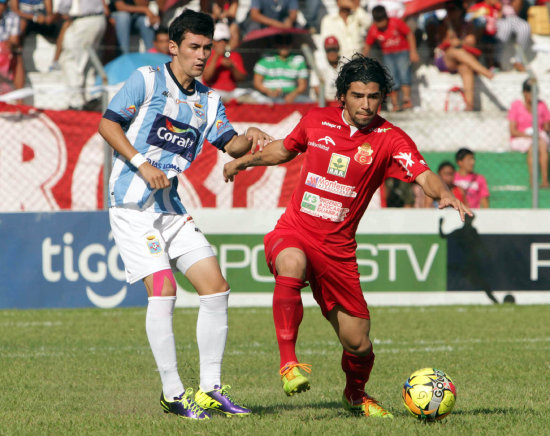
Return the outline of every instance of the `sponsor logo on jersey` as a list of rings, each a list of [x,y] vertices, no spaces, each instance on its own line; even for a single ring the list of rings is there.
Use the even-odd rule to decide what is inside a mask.
[[[372,164],[373,158],[372,156],[373,152],[371,145],[369,143],[365,143],[358,147],[357,148],[358,150],[354,157],[354,160],[358,162],[359,164],[364,165]]]
[[[339,202],[321,197],[321,196],[305,191],[301,203],[301,207],[300,211],[313,216],[323,218],[335,222],[340,222],[344,220],[349,210],[348,208],[343,208],[341,202]]]
[[[149,73],[154,73],[158,71],[160,71],[160,67],[156,66],[158,67],[149,66],[149,70],[148,68]]]
[[[190,162],[194,160],[200,136],[200,132],[196,128],[185,123],[179,122],[161,114],[157,114],[147,138],[147,143],[161,148],[172,153],[180,155],[185,159]]]
[[[329,144],[335,146],[335,142],[334,141],[331,137],[327,136],[325,136],[325,137],[317,139],[318,142],[323,142],[328,145]]]
[[[132,105],[128,107],[121,110],[120,112],[124,115],[128,117],[132,117],[136,112],[136,106],[134,105]]]
[[[405,153],[406,152],[401,152],[397,155],[393,156],[393,158],[397,160],[405,170],[407,174],[408,177],[412,177],[413,175],[410,171],[415,162],[413,161],[411,152]]]
[[[202,110],[198,108],[197,109],[195,106],[194,111],[195,114],[198,118],[203,119],[205,118],[205,114],[204,110]]]
[[[327,171],[328,174],[334,175],[340,177],[344,177],[346,176],[349,163],[350,159],[348,156],[341,155],[336,153],[332,153]]]
[[[218,131],[223,124],[224,124],[223,120],[217,120],[215,123],[216,128]]]
[[[159,257],[162,253],[162,248],[160,243],[158,239],[155,235],[151,235],[146,237],[146,242],[149,252],[152,256]]]
[[[331,123],[326,121],[323,121],[321,124],[328,127],[333,128],[341,129],[341,126],[336,124]]]
[[[393,128],[390,127],[388,128],[373,128],[369,129],[369,134],[370,132],[381,133],[385,133]]]
[[[203,108],[203,105],[199,103],[195,102],[194,105],[196,108]]]
[[[315,142],[311,141],[308,141],[308,144],[306,145],[322,149],[323,150],[328,151],[329,149],[329,147],[325,145],[319,144]]]
[[[355,187],[338,183],[337,181],[333,181],[321,176],[314,173],[308,172],[306,179],[305,184],[314,188],[346,197],[355,197],[358,195],[354,190]]]

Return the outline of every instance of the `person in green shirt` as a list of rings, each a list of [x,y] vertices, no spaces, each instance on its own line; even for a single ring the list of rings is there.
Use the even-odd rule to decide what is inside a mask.
[[[304,57],[301,55],[295,55],[291,54],[292,35],[288,34],[279,34],[274,37],[274,44],[277,50],[277,54],[273,55],[266,55],[259,60],[254,67],[254,75],[253,82],[254,88],[266,96],[271,98],[275,102],[293,103],[296,102],[306,102],[311,100],[303,93],[307,90],[308,70]]]

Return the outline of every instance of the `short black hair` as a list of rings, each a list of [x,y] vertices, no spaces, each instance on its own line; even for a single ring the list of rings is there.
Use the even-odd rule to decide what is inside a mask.
[[[458,162],[463,160],[466,156],[470,155],[474,156],[474,152],[467,148],[460,148],[456,153],[455,157],[455,161]]]
[[[439,164],[437,172],[439,173],[442,169],[446,167],[450,167],[454,170],[456,170],[455,166],[450,161],[446,160],[447,161],[444,161]]]
[[[530,92],[532,91],[531,78],[530,80],[529,78],[525,80],[522,85],[522,91],[525,92]]]
[[[372,15],[373,19],[375,22],[379,22],[388,19],[387,11],[386,10],[384,6],[380,5],[376,6],[372,9]]]
[[[162,34],[169,34],[168,28],[165,26],[162,25],[158,27],[159,28],[155,30],[155,40],[157,36],[157,35]]]
[[[208,37],[213,39],[214,27],[214,22],[211,16],[202,12],[196,12],[190,9],[186,9],[172,22],[169,28],[169,38],[177,44],[179,45],[183,40],[187,32]]]
[[[347,93],[351,83],[357,81],[365,83],[373,82],[378,83],[384,98],[393,89],[393,79],[385,66],[375,59],[356,53],[352,58],[342,66],[335,82],[337,91],[336,96],[338,100]]]
[[[293,38],[291,34],[287,33],[281,33],[283,34],[278,34],[274,35],[273,40],[274,45],[281,46],[287,46],[292,44],[293,40]]]

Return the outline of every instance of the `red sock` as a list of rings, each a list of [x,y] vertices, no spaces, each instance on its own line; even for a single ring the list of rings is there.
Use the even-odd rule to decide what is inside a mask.
[[[372,350],[369,355],[363,356],[355,355],[344,350],[342,356],[342,360],[341,362],[342,368],[346,375],[346,386],[344,391],[346,398],[352,401],[358,401],[363,397],[365,390],[365,386],[369,378],[373,365],[375,356]]]
[[[300,291],[306,284],[302,280],[294,278],[282,276],[277,276],[275,286],[273,298],[273,313],[275,328],[280,354],[280,367],[282,368],[287,362],[298,361],[295,352],[295,346],[297,338],[299,326],[303,317],[303,308]]]

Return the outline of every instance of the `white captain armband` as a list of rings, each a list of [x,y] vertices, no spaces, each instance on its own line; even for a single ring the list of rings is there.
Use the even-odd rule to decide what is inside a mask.
[[[147,161],[145,157],[140,153],[137,153],[131,158],[130,163],[136,168],[138,168]]]

